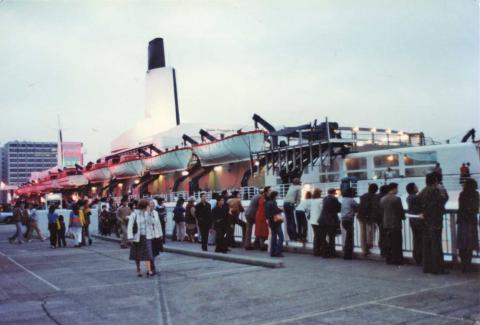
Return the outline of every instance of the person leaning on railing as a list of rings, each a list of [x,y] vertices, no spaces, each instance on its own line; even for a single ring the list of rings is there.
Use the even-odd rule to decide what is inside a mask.
[[[324,258],[332,258],[338,256],[335,250],[335,238],[337,233],[340,229],[340,221],[337,214],[341,212],[341,204],[337,198],[335,189],[332,188],[328,190],[327,195],[321,202],[320,212],[320,216],[318,219],[318,233],[319,238],[317,242],[317,250],[320,249],[320,255]],[[312,218],[314,209],[319,210],[318,203],[312,200],[311,206]],[[314,200],[318,195],[314,190],[313,196]],[[314,249],[314,255],[316,253]],[[327,241],[327,236],[328,238],[328,244]]]
[[[259,193],[252,197],[249,205],[245,213],[246,223],[246,231],[244,247],[247,250],[252,250],[258,247],[258,241],[259,240],[255,239],[255,248],[252,244],[251,239],[253,230],[255,223],[255,219],[259,204],[260,197],[263,195],[263,189],[260,189]]]
[[[287,192],[284,198],[284,203],[283,205],[285,213],[286,221],[287,232],[289,240],[296,241],[298,240],[297,226],[295,220],[295,207],[300,203],[301,199],[301,183],[299,179],[295,178],[292,183],[289,187]]]
[[[422,255],[423,273],[442,274],[446,273],[444,269],[444,264],[442,244],[442,238],[443,216],[445,209],[445,205],[448,200],[448,195],[439,182],[438,174],[431,173],[426,176],[426,187],[419,193],[418,198],[421,205],[421,214],[424,221],[424,227],[422,243],[423,247]]]
[[[374,183],[370,184],[369,183],[368,192],[364,194],[360,198],[360,202],[358,210],[357,218],[359,222],[360,226],[360,238],[362,253],[364,257],[370,255],[370,249],[372,249],[375,236],[375,232],[376,228],[375,224],[376,214],[375,206],[376,194],[378,190],[378,185]]]
[[[385,241],[384,246],[386,262],[388,264],[401,265],[404,263],[402,245],[402,220],[405,220],[405,215],[401,199],[397,196],[398,190],[398,183],[391,183],[388,186],[389,192],[381,199],[380,204],[383,210],[383,227],[385,231]]]
[[[310,216],[310,210],[312,195],[309,191],[305,193],[305,197],[296,208],[295,213],[297,223],[298,231],[298,240],[303,243],[307,243],[308,223],[308,219]]]
[[[276,199],[278,195],[278,192],[272,191],[268,200],[265,204],[265,214],[269,224],[271,232],[271,236],[270,257],[284,257],[283,252],[283,246],[284,236],[281,223],[283,222],[281,215],[282,211],[278,206]]]
[[[341,207],[341,217],[343,232],[342,230],[343,240],[343,249],[344,259],[349,260],[353,258],[353,250],[354,218],[356,213],[358,209],[358,204],[354,199],[355,193],[353,188],[349,188],[344,191],[342,198]]]
[[[461,261],[462,272],[467,272],[471,270],[472,251],[474,250],[479,251],[478,221],[477,216],[479,212],[480,199],[477,191],[478,185],[474,179],[470,178],[466,178],[463,185],[463,190],[459,196],[459,205],[457,221],[457,247],[459,250],[459,254]]]
[[[265,206],[268,199],[272,190],[270,186],[266,186],[263,190],[263,193],[259,199],[258,206],[255,216],[255,237],[258,241],[259,249],[263,251],[267,251],[267,246],[265,243],[268,237],[269,233],[269,227],[267,223],[267,220],[265,212]]]
[[[408,207],[407,213],[409,214],[409,223],[412,231],[413,239],[413,248],[412,252],[413,258],[417,265],[421,265],[422,261],[423,239],[424,223],[423,219],[418,216],[422,213],[422,208],[418,198],[418,189],[415,183],[410,183],[406,185],[406,189],[408,196],[406,200]]]

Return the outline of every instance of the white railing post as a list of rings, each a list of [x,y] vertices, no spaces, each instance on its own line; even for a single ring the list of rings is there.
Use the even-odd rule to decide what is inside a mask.
[[[456,213],[452,211],[449,211],[448,213],[450,225],[450,232],[451,246],[452,252],[451,251],[452,261],[454,263],[458,262],[457,245],[456,222]]]

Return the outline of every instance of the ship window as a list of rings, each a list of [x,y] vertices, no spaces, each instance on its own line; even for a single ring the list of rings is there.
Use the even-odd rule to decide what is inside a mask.
[[[435,164],[437,161],[437,153],[435,152],[419,152],[417,153],[406,153],[404,156],[404,161],[406,166]]]
[[[389,167],[398,166],[399,163],[397,154],[390,154],[388,155],[375,156],[374,159],[374,166],[377,167]]]
[[[347,170],[357,170],[366,169],[367,167],[367,162],[366,158],[349,158],[345,160]]]
[[[357,180],[367,180],[367,172],[349,172],[348,175],[349,177],[352,176],[357,178]]]
[[[340,175],[337,173],[334,173],[330,174],[324,174],[320,175],[320,182],[324,183],[331,182],[336,182],[340,181]]]
[[[392,169],[391,171],[383,170],[376,170],[374,173],[374,178],[379,179],[384,179],[387,175],[387,178],[396,178],[400,176],[399,170],[397,169]],[[390,173],[390,175],[387,174]]]
[[[340,160],[334,159],[335,160],[331,161],[329,166],[324,165],[324,164],[329,162],[325,161],[321,166],[321,172],[325,173],[326,172],[338,172],[340,168]],[[328,160],[328,159],[329,158],[325,159]]]
[[[406,168],[405,171],[405,176],[408,177],[421,177],[425,176],[429,173],[432,172],[432,167],[415,167],[411,168]]]

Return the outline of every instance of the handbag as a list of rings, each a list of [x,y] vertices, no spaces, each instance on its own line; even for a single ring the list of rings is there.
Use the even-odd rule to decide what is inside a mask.
[[[153,238],[152,241],[152,252],[154,256],[157,256],[160,252],[164,252],[163,241],[164,240],[160,237],[161,238]]]
[[[66,238],[74,239],[75,237],[73,233],[71,231],[69,227],[65,235]]]
[[[273,216],[273,221],[276,223],[280,224],[284,222],[284,216],[280,213],[278,213]]]
[[[135,217],[132,229],[133,235],[135,236],[138,231],[138,225],[136,219],[136,214]]]

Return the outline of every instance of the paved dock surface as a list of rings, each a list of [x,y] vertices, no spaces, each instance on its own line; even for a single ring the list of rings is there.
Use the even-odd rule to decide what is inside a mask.
[[[161,276],[153,278],[136,278],[134,263],[128,260],[128,250],[121,250],[116,243],[96,240],[91,247],[50,249],[48,241],[16,245],[9,244],[7,238],[15,228],[9,225],[1,225],[0,230],[0,324],[263,324],[473,324],[480,319],[480,281],[478,273],[464,275],[456,271],[440,276],[426,275],[416,266],[393,267],[380,262],[359,260],[323,259],[301,254],[285,254],[284,267],[274,269],[169,253],[164,253],[157,261]],[[268,258],[263,252],[248,252],[235,248],[231,254]],[[195,244],[174,244],[195,249]]]

